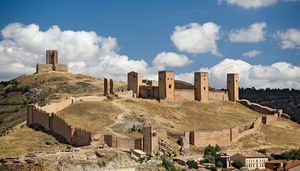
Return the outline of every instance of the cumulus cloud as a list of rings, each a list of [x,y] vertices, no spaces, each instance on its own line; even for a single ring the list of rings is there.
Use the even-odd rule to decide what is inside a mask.
[[[226,3],[230,5],[234,5],[242,7],[246,9],[257,8],[265,7],[273,5],[277,3],[277,0],[218,0],[218,4],[221,4]]]
[[[255,43],[260,42],[265,40],[265,33],[264,28],[268,27],[266,26],[268,25],[264,22],[258,22],[260,23],[255,23],[251,25],[247,28],[243,28],[235,30],[232,30],[229,34],[229,38],[231,42],[251,43]]]
[[[282,32],[280,31],[276,33],[276,37],[278,37],[281,41],[281,48],[284,49],[292,49],[296,48],[299,49],[300,47],[300,29],[290,28],[292,29],[287,29],[286,31]]]
[[[178,54],[173,52],[162,52],[158,54],[157,55],[153,61],[153,64],[156,66],[167,66],[178,67],[182,67],[187,65],[193,62],[187,57],[188,56]]]
[[[62,30],[57,26],[53,26],[45,31],[40,30],[39,26],[35,24],[25,25],[18,23],[8,24],[1,32],[4,39],[0,43],[0,79],[7,79],[26,73],[26,74],[35,72],[35,67],[36,63],[45,63],[45,51],[48,49],[57,49],[59,52],[59,62],[69,64],[70,71],[77,73],[83,73],[98,77],[105,77],[110,76],[116,79],[125,80],[126,74],[123,74],[133,70],[144,73],[149,71],[149,65],[143,60],[133,60],[128,57],[129,56],[117,54],[118,46],[116,38],[110,37],[105,37],[98,35],[94,32],[82,31]]]
[[[213,87],[220,88],[226,88],[226,73],[238,73],[240,78],[240,85],[241,87],[272,88],[295,88],[300,89],[300,66],[295,66],[289,63],[283,62],[278,62],[273,64],[269,66],[257,65],[252,65],[244,61],[240,60],[228,59],[224,59],[224,60],[210,68],[202,68],[198,71],[209,71],[209,85]],[[193,83],[193,73],[183,73],[176,75],[176,79],[181,79]]]
[[[243,56],[247,57],[252,58],[262,53],[260,52],[262,51],[256,50],[251,50],[246,52],[245,53],[244,51]]]
[[[208,22],[201,25],[197,23],[192,23],[185,25],[181,26],[177,26],[176,25],[175,30],[171,36],[171,39],[175,46],[181,51],[185,51],[191,53],[197,54],[210,52],[211,53],[215,55],[221,55],[217,47],[217,41],[219,38],[219,34],[220,26],[212,22]]]

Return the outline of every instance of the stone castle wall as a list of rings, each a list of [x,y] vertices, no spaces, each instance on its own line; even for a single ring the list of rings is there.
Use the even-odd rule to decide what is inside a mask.
[[[247,100],[243,99],[238,101],[240,102],[239,103],[249,108],[250,108],[250,109],[262,114],[273,114],[277,112],[279,112],[279,110],[273,109],[269,107],[265,106],[255,103],[253,103]]]
[[[68,72],[68,68],[67,64],[55,64],[54,67],[54,71],[63,72]]]
[[[175,89],[175,100],[194,100],[194,90],[192,89]]]
[[[72,129],[71,125],[68,124],[65,120],[53,113],[51,117],[50,118],[50,131],[51,131],[60,135],[66,139],[70,144],[72,143],[72,139],[74,130]]]
[[[51,64],[37,64],[36,67],[36,73],[47,72],[54,70],[53,69],[53,65]]]
[[[237,139],[237,134],[238,127],[233,127],[235,128],[231,128],[214,131],[191,131],[190,134],[191,140],[190,138],[190,143],[198,147],[204,147],[210,144],[217,144],[223,146],[229,145],[232,141],[233,139]]]
[[[74,131],[72,138],[72,145],[79,146],[83,146],[90,145],[92,140],[91,139],[91,131],[79,128],[75,128]]]
[[[209,91],[209,97],[208,97],[210,101],[228,101],[228,94],[224,91]]]

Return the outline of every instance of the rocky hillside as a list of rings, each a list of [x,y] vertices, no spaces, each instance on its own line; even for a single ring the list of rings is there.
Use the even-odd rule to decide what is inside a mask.
[[[59,99],[68,96],[74,96],[97,95],[103,93],[103,80],[80,74],[54,72],[44,73],[28,75],[23,75],[14,79],[8,81],[4,81],[0,82],[0,134],[6,134],[8,129],[12,127],[25,121],[26,113],[26,105],[32,103],[38,103],[42,106],[51,100]],[[121,86],[125,84],[121,82],[117,82],[114,86]]]

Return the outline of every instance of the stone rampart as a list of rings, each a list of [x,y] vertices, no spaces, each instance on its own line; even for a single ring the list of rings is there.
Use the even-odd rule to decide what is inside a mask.
[[[194,89],[175,89],[175,100],[194,100]]]
[[[74,130],[70,127],[72,126],[70,125],[62,118],[53,113],[52,114],[50,118],[50,131],[51,131],[62,136],[63,137],[71,144],[72,144],[72,138]]]
[[[32,112],[32,124],[38,124],[42,126],[46,131],[49,131],[50,129],[50,114],[45,111],[38,108],[34,106]]]
[[[209,100],[214,101],[228,101],[228,94],[224,91],[209,91]]]
[[[253,103],[247,100],[243,99],[238,101],[240,102],[239,103],[249,108],[250,108],[250,109],[262,114],[273,114],[279,112],[278,110],[270,108],[270,107],[265,106],[255,103]]]
[[[72,145],[79,146],[86,146],[91,144],[91,131],[79,128],[75,128],[74,131],[72,138]]]

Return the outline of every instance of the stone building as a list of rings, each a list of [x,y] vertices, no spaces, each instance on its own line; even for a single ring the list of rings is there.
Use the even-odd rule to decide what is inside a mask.
[[[56,50],[46,50],[46,64],[37,64],[36,67],[36,73],[46,72],[53,71],[64,72],[68,72],[68,68],[67,64],[62,64],[58,63],[58,51]]]
[[[230,157],[231,162],[232,161],[239,160],[243,162],[245,166],[248,170],[261,169],[265,169],[265,163],[268,162],[268,157],[265,155],[261,153],[255,152],[240,152],[242,153],[238,153]]]

